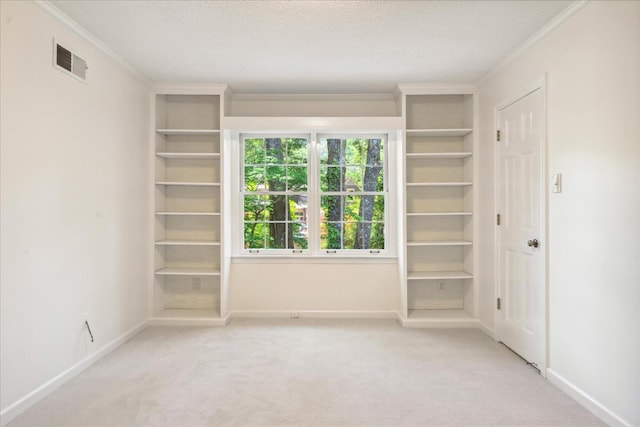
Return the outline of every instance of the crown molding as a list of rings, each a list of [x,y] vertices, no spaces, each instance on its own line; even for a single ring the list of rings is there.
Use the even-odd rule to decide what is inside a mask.
[[[487,81],[491,76],[505,68],[509,64],[545,38],[554,31],[570,21],[584,9],[591,4],[594,0],[577,0],[572,3],[522,44],[514,51],[492,68],[481,78],[477,81],[476,86],[479,87]]]
[[[148,78],[137,69],[130,64],[123,58],[95,36],[60,10],[47,0],[31,0],[30,2],[86,41],[92,45],[126,70],[135,77],[139,79],[148,86],[153,86]]]

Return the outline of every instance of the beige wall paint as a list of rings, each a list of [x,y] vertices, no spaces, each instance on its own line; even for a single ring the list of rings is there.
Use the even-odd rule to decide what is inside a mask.
[[[150,88],[93,46],[29,2],[1,1],[1,10],[1,223],[1,405],[2,411],[144,321],[148,316],[148,287],[151,269],[148,258],[150,213],[149,140]],[[82,83],[52,67],[53,37],[86,59],[89,66],[87,84]],[[90,345],[83,323],[83,313],[88,313],[96,342]]]
[[[260,313],[277,312],[282,313],[312,311],[316,312],[385,313],[394,317],[398,309],[398,281],[397,264],[331,264],[294,263],[276,264],[270,263],[232,264],[231,273],[231,312],[256,312]]]
[[[494,326],[495,295],[494,256],[494,108],[546,74],[547,106],[547,131],[548,253],[549,367],[554,374],[564,379],[622,420],[633,425],[640,424],[640,90],[640,2],[593,2],[570,21],[483,81],[479,87],[480,105],[481,145],[479,154],[480,174],[480,249],[481,321],[490,327]],[[563,193],[550,193],[550,178],[555,172],[563,175]]]

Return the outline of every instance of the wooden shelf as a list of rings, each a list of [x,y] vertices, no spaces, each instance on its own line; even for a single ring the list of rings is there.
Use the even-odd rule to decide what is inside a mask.
[[[169,136],[174,135],[218,135],[221,131],[218,129],[156,129],[156,132],[160,134]]]
[[[408,217],[418,217],[441,216],[471,216],[473,212],[423,212],[415,213],[417,212],[412,212],[405,215]]]
[[[170,152],[157,152],[156,156],[168,159],[215,159],[220,157],[220,153],[192,153]]]
[[[458,187],[469,186],[473,185],[472,182],[427,182],[425,183],[406,183],[406,187]]]
[[[464,271],[435,271],[433,272],[409,272],[407,276],[408,280],[443,280],[466,279],[472,279],[473,275]]]
[[[156,185],[173,186],[198,186],[211,187],[220,186],[220,183],[208,182],[172,182],[163,181],[159,182],[156,182]]]
[[[456,129],[407,129],[406,132],[407,136],[436,136],[459,137],[464,136],[469,134],[474,130],[470,128],[458,128]]]
[[[463,240],[443,240],[439,241],[431,241],[407,242],[407,246],[463,246],[472,245],[474,242]]]
[[[155,245],[178,246],[220,246],[221,243],[218,241],[213,241],[191,240],[161,240],[155,242]]]
[[[406,156],[407,159],[454,159],[467,158],[473,155],[471,152],[431,152],[427,153],[407,153]]]
[[[220,216],[220,213],[216,212],[174,212],[160,211],[155,213],[156,215],[167,216]]]
[[[198,268],[161,268],[154,273],[157,275],[183,276],[220,276],[220,271],[216,269]]]

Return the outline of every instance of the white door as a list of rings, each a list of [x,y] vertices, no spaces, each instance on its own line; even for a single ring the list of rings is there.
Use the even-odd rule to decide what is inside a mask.
[[[497,144],[497,211],[500,216],[497,235],[499,309],[497,313],[497,331],[499,340],[514,351],[544,374],[545,334],[545,273],[543,227],[543,165],[541,161],[544,144],[544,106],[543,89],[539,87],[498,111],[499,140]]]

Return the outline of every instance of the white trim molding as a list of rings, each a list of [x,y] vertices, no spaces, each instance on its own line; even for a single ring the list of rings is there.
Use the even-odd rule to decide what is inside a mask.
[[[89,355],[29,393],[0,412],[0,425],[4,426],[53,392],[65,383],[82,372],[95,363],[119,347],[138,333],[147,326],[147,320],[145,320],[93,353]]]
[[[104,43],[86,29],[76,22],[55,6],[48,1],[42,0],[30,0],[34,5],[85,40],[125,69],[134,76],[138,78],[148,86],[151,87],[152,85],[149,79],[142,73]]]
[[[475,83],[478,88],[483,85],[489,77],[498,72],[542,40],[555,30],[573,19],[580,12],[592,3],[592,0],[577,0],[572,3],[544,26],[530,37],[511,53],[493,67],[482,77]]]
[[[610,426],[618,426],[633,427],[632,423],[616,415],[613,411],[606,407],[584,391],[560,375],[552,369],[547,369],[547,379],[561,390],[571,397],[597,417]]]

